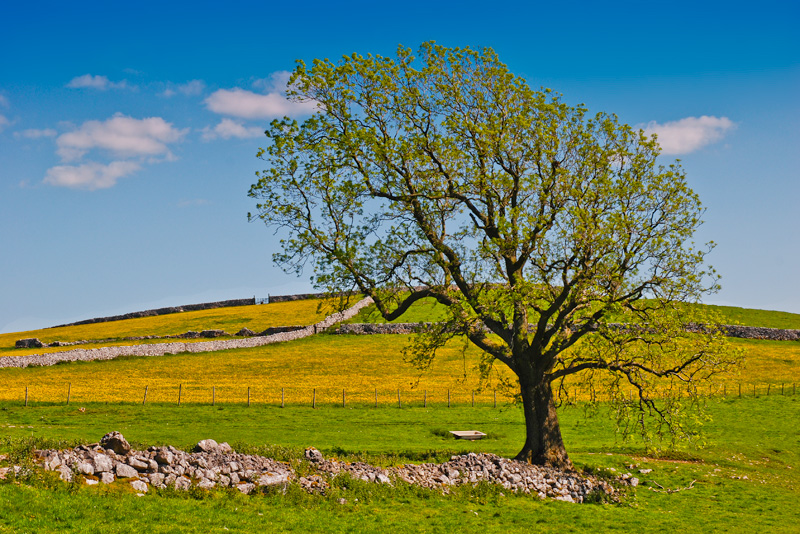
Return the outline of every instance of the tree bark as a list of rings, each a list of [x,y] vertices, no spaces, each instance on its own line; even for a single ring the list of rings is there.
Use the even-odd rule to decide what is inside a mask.
[[[571,470],[572,465],[564,446],[550,382],[546,380],[520,376],[520,383],[526,428],[526,440],[524,446],[515,459],[533,464]]]

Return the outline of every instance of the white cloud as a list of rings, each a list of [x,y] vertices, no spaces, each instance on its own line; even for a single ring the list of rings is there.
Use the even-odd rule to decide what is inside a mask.
[[[115,185],[118,179],[140,170],[144,164],[176,159],[169,150],[168,144],[180,141],[190,129],[176,129],[172,124],[159,117],[137,119],[118,114],[104,121],[86,121],[79,127],[72,126],[73,130],[58,136],[56,143],[58,147],[57,152],[65,162],[79,162],[73,165],[60,165],[48,169],[43,183],[61,187],[91,190],[109,188]],[[101,149],[110,153],[115,160],[107,164],[90,161],[83,163],[78,161],[92,149]]]
[[[5,128],[6,127],[11,124],[10,120],[4,116],[5,115],[0,114],[0,132],[2,132]]]
[[[201,80],[192,80],[183,84],[176,84],[168,83],[167,89],[162,94],[163,96],[170,97],[179,93],[188,96],[195,96],[202,93],[206,86],[205,82]]]
[[[256,126],[246,126],[236,121],[227,118],[223,118],[220,123],[213,128],[207,127],[202,130],[204,140],[211,140],[219,138],[228,139],[233,137],[242,139],[258,137],[264,134],[264,129]]]
[[[252,82],[252,86],[257,89],[268,92],[276,92],[281,93],[285,91],[289,80],[291,76],[291,72],[287,71],[276,71],[267,78],[257,79]]]
[[[0,107],[2,107],[6,108],[10,106],[10,104],[7,98],[1,94],[0,95]]]
[[[286,116],[297,116],[308,115],[314,112],[317,107],[315,102],[294,102],[287,100],[283,94],[276,92],[265,94],[259,94],[239,88],[229,90],[223,89],[218,90],[205,99],[206,107],[215,113],[249,119],[255,119],[276,118]]]
[[[106,76],[87,74],[73,78],[67,85],[68,88],[91,88],[100,90],[115,89],[123,89],[128,87],[127,81],[123,80],[120,82],[111,82]]]
[[[85,163],[78,166],[58,166],[50,168],[47,172],[44,182],[51,185],[79,189],[93,190],[109,188],[115,185],[118,179],[130,174],[140,169],[140,164],[132,161],[114,161],[107,165],[94,162]]]
[[[735,128],[735,123],[726,117],[700,116],[702,117],[690,117],[662,124],[652,121],[643,126],[643,130],[649,135],[656,134],[663,154],[670,155],[687,154],[722,139],[727,132]]]
[[[137,119],[119,114],[105,121],[86,121],[77,130],[60,135],[56,142],[58,146],[57,152],[64,161],[76,161],[92,149],[99,148],[110,151],[114,156],[124,158],[140,156],[158,156],[163,155],[171,160],[172,156],[167,144],[181,140],[188,130],[175,129],[172,124],[159,117]]]
[[[15,132],[14,135],[15,137],[20,138],[37,139],[45,137],[55,137],[58,133],[56,130],[48,128],[49,129],[27,129],[20,132]]]

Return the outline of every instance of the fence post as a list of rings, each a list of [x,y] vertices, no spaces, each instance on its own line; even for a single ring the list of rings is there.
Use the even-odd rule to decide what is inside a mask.
[[[785,384],[783,382],[781,385],[781,394],[783,397],[784,393],[784,388]]]
[[[472,406],[474,409],[475,403],[475,393],[473,389],[472,394]]]
[[[314,387],[312,395],[312,408],[315,409],[316,401],[316,390]]]
[[[398,408],[401,408],[401,400],[400,393],[400,389],[399,387],[397,392],[398,404]]]
[[[147,404],[146,403],[148,390],[149,386],[146,386],[143,399],[143,405]]]
[[[494,400],[493,405],[494,408],[496,408],[496,390],[494,390],[493,393]]]
[[[755,398],[757,395],[756,384],[753,384],[753,391],[754,393],[753,394]]]
[[[738,386],[739,388],[739,398],[743,397],[742,396],[742,391],[741,384],[740,382]]]
[[[285,404],[284,403],[285,399],[284,394],[284,388],[282,388],[281,391],[281,408],[284,408]]]
[[[767,396],[771,395],[770,394],[770,392],[771,384],[768,384],[767,391]]]
[[[724,384],[723,387],[723,398],[726,397],[726,384]]]
[[[68,386],[68,390],[66,404],[68,405],[70,404],[71,388],[71,383],[69,383]]]
[[[179,391],[178,402],[178,406],[182,405],[181,404],[182,385],[183,384],[179,384]]]
[[[427,390],[424,390],[424,408],[428,407],[427,406]]]
[[[375,408],[379,407],[378,406],[378,397],[377,388],[375,388]]]
[[[25,407],[29,406],[28,405],[28,386],[26,386],[25,391]]]

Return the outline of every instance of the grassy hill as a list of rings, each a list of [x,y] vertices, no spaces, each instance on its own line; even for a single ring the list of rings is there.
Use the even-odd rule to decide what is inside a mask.
[[[80,340],[107,339],[118,339],[126,337],[154,335],[159,336],[180,334],[188,331],[221,330],[233,334],[245,327],[257,332],[276,326],[308,325],[319,321],[332,311],[331,307],[321,300],[300,300],[296,301],[259,305],[219,308],[210,310],[194,311],[165,315],[83,325],[41,329],[23,332],[0,334],[0,356],[11,356],[67,350],[77,347],[67,347],[36,349],[14,349],[15,340],[26,338],[37,338],[44,342],[62,341],[69,342]],[[80,349],[132,343],[126,342],[80,345]]]
[[[708,308],[717,314],[723,324],[789,329],[800,329],[800,314],[785,312],[712,305],[700,305]],[[427,298],[413,304],[403,317],[391,322],[400,323],[433,322],[442,320],[446,314],[446,307],[438,303],[433,299]],[[346,322],[355,323],[382,323],[386,322],[374,306],[369,306],[361,310],[359,314]]]

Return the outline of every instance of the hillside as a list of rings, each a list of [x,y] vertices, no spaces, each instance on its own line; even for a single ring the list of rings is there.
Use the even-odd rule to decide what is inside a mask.
[[[62,347],[27,349],[14,349],[16,340],[27,338],[37,338],[46,344],[54,341],[71,342],[82,340],[101,340],[140,336],[161,336],[181,334],[188,331],[221,330],[233,334],[243,328],[248,328],[256,332],[260,332],[270,327],[281,326],[308,325],[319,321],[333,310],[321,300],[299,300],[297,301],[222,308],[91,324],[41,329],[23,332],[0,334],[0,356],[17,356],[66,350],[77,347]],[[126,344],[130,345],[131,340],[98,344],[83,344],[80,348]],[[136,343],[159,342],[159,340],[144,340]]]

